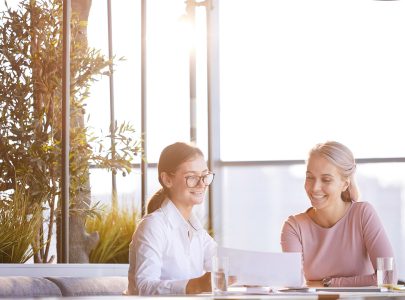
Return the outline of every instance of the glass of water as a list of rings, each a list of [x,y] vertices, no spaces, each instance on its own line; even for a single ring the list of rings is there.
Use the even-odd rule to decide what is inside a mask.
[[[395,285],[394,278],[393,268],[394,266],[394,258],[392,257],[378,257],[377,260],[377,285],[380,287],[386,287],[391,288]]]
[[[229,258],[224,256],[215,256],[212,258],[212,262],[211,283],[212,293],[215,295],[222,295],[226,294],[228,287],[229,265]]]

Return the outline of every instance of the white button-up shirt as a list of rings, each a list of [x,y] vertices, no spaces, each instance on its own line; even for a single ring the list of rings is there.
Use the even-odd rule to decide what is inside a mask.
[[[188,223],[184,218],[173,203],[168,199],[163,202],[161,208],[143,218],[134,234],[130,245],[129,256],[130,263],[128,275],[129,280],[128,289],[128,294],[143,295],[170,294],[185,294],[185,290],[188,280],[194,278],[202,276],[205,272],[211,270],[211,261],[216,249],[216,243],[193,214]]]

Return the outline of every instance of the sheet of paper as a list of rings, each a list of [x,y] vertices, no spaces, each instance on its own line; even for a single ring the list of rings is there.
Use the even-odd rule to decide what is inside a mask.
[[[225,256],[229,257],[229,262],[230,266],[229,275],[237,276],[235,285],[262,286],[275,287],[301,287],[304,283],[302,270],[301,253],[284,253],[260,252],[250,251],[230,248],[218,247],[218,256]]]
[[[322,291],[325,292],[387,292],[389,288],[384,287],[370,286],[366,286],[362,287],[317,287],[314,289],[318,292]]]

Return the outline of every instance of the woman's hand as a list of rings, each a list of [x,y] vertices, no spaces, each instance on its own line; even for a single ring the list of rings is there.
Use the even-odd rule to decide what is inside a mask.
[[[206,272],[203,276],[189,280],[186,286],[186,294],[197,294],[205,292],[211,292],[211,274],[210,272]]]
[[[237,282],[237,276],[231,275],[229,275],[228,278],[228,286],[229,286]]]
[[[323,287],[323,282],[322,280],[320,281],[306,281],[306,285],[309,287]]]

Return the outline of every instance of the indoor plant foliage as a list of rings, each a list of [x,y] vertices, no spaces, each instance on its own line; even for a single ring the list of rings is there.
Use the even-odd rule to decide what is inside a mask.
[[[18,186],[24,186],[27,198],[32,205],[40,205],[45,212],[42,216],[41,226],[36,230],[33,242],[34,248],[45,245],[34,257],[36,262],[50,262],[49,251],[54,226],[58,218],[58,204],[60,193],[61,171],[61,138],[62,126],[61,121],[62,93],[62,0],[22,0],[17,9],[8,8],[0,16],[0,173],[0,192],[8,192],[12,200]],[[84,247],[89,252],[97,242],[97,235],[88,236],[84,230],[84,216],[95,212],[90,206],[89,163],[114,170],[120,170],[125,173],[130,171],[131,160],[139,153],[139,142],[134,136],[134,129],[128,124],[112,124],[112,130],[119,137],[113,147],[105,147],[104,139],[93,135],[84,122],[85,102],[88,101],[90,85],[102,75],[108,75],[111,62],[96,50],[88,48],[86,40],[82,38],[83,31],[77,15],[73,14],[71,28],[72,39],[71,46],[71,82],[70,115],[71,119],[70,138],[70,188],[71,210],[70,247]],[[87,262],[85,257],[72,258],[70,262]],[[94,149],[90,145],[95,143],[100,145]],[[0,209],[6,209],[3,204]]]
[[[108,209],[97,216],[88,218],[86,222],[86,227],[89,232],[98,232],[100,238],[98,244],[90,253],[90,262],[95,263],[129,263],[129,246],[134,232],[136,228],[137,214],[135,210],[123,209],[118,209],[113,206],[113,208]]]
[[[40,205],[31,203],[26,190],[22,187],[16,187],[11,197],[5,194],[0,196],[0,263],[21,263],[25,262],[33,256],[38,251],[40,247],[31,247],[31,243],[42,224],[42,209]]]

